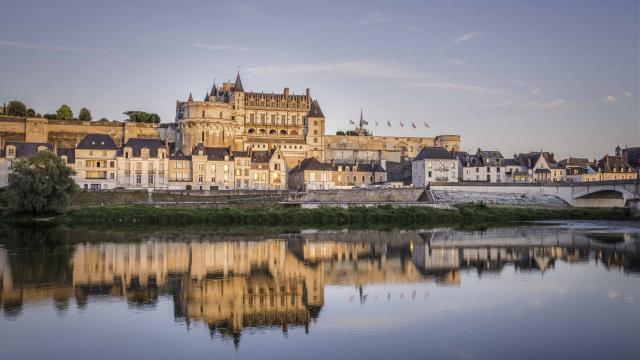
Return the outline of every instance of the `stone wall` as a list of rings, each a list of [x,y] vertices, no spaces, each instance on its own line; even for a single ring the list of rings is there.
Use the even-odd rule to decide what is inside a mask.
[[[289,201],[300,202],[327,202],[344,203],[389,202],[414,202],[422,200],[424,189],[351,189],[347,190],[334,190],[314,191],[298,194],[293,192],[289,197]]]

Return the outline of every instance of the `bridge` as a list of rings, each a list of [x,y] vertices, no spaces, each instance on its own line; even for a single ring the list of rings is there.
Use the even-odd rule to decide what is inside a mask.
[[[456,192],[501,193],[535,195],[549,195],[557,197],[563,200],[569,205],[577,207],[640,207],[640,184],[639,179],[633,180],[624,180],[568,183],[475,183],[471,182],[449,183],[431,183],[430,190],[442,190]]]

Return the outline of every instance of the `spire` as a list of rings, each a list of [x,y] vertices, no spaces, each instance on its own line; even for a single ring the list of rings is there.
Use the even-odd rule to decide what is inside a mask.
[[[237,75],[234,85],[234,91],[239,92],[244,92],[243,87],[240,76],[239,71],[239,69]]]
[[[215,80],[214,81],[213,86],[211,91],[210,96],[213,96],[211,97],[217,96],[217,86]]]
[[[364,126],[365,121],[364,120],[363,114],[363,110],[361,107],[361,111],[359,124],[360,128],[363,128]]]
[[[324,116],[321,109],[319,104],[317,100],[314,100],[311,105],[308,115],[310,117],[319,117],[324,118]]]
[[[188,99],[188,102],[193,102],[193,97],[191,91]]]
[[[207,92],[204,99],[205,103],[206,102],[210,100],[209,94]]]

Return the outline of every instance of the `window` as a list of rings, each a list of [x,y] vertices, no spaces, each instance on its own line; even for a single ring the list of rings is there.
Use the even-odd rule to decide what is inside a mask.
[[[314,144],[315,143],[319,142],[317,140],[319,139],[315,138],[313,140]]]
[[[314,126],[317,126],[318,125],[318,121],[316,120],[314,120]]]
[[[224,182],[228,182],[229,178],[229,177],[226,173],[224,176]]]
[[[205,132],[203,131],[201,131],[201,142],[204,143],[205,141]]]
[[[212,164],[211,168],[213,172],[216,172],[216,164]]]
[[[110,173],[110,179],[113,179],[111,180],[115,179],[115,174],[114,173]]]
[[[153,185],[154,183],[154,176],[153,174],[149,174],[148,177],[148,183],[149,185]]]
[[[204,175],[200,174],[198,176],[198,182],[201,183],[203,182],[203,176]]]
[[[258,173],[254,173],[253,179],[256,181],[258,180],[258,176],[259,174]]]
[[[318,130],[314,130],[314,135],[317,135],[318,134]]]
[[[241,169],[236,169],[236,173],[235,171],[236,176],[241,176]]]
[[[136,185],[141,185],[141,175],[139,174],[137,175],[136,176]]]
[[[110,168],[114,168],[115,166],[115,162],[114,161],[110,161]]]
[[[254,114],[250,114],[249,116],[250,120],[250,122],[252,122],[253,124],[254,120]]]
[[[229,173],[229,165],[227,164],[225,164],[223,170],[224,168],[224,173]]]
[[[273,114],[271,116],[271,124],[274,125],[276,121],[276,116],[277,115]]]
[[[261,114],[261,122],[264,123],[266,118],[266,115],[265,114]]]

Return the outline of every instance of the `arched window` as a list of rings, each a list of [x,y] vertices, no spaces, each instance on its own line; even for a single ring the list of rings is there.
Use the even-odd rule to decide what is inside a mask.
[[[284,130],[280,130],[280,134],[283,135],[287,135],[287,131],[283,129]]]
[[[277,133],[275,129],[271,129],[269,132],[269,134],[274,135]]]
[[[251,128],[249,129],[248,130],[249,135],[250,134],[254,134],[255,133],[255,129]]]
[[[261,134],[266,134],[266,130],[264,129],[260,129],[259,132]]]
[[[290,131],[290,135],[298,135],[298,134],[297,130],[294,129]]]

